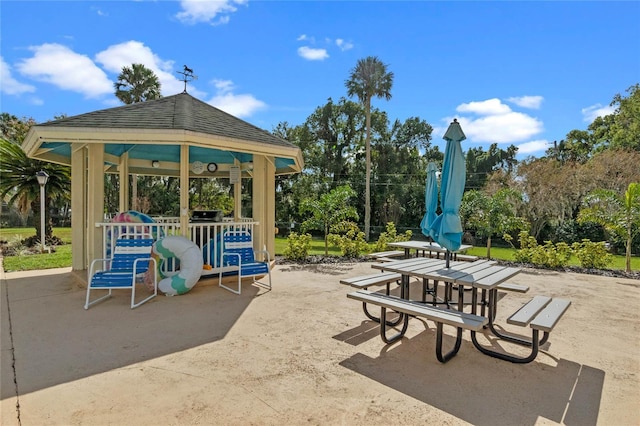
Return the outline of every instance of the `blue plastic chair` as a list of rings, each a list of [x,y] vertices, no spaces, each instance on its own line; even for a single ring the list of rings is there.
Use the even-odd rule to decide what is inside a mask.
[[[96,259],[91,263],[88,280],[86,299],[84,308],[87,309],[91,306],[110,297],[113,289],[123,289],[131,291],[131,309],[134,309],[157,295],[157,273],[156,260],[150,256],[154,239],[137,235],[132,238],[124,236],[116,240],[113,256],[107,259]],[[150,262],[152,263],[153,293],[139,302],[135,302],[136,284],[149,269]],[[108,294],[91,301],[90,296],[92,290],[108,290]]]
[[[224,288],[236,294],[241,294],[241,281],[243,277],[253,277],[253,283],[271,289],[270,255],[267,250],[254,250],[252,238],[251,234],[245,231],[238,232],[228,231],[223,234],[223,244],[221,256],[222,261],[221,270],[219,276],[219,286]],[[237,272],[237,289],[232,288],[227,286],[222,283],[222,276],[231,272]],[[268,274],[268,284],[256,280],[256,276],[263,276]],[[254,258],[256,253],[261,253],[265,255],[266,261],[258,261]]]

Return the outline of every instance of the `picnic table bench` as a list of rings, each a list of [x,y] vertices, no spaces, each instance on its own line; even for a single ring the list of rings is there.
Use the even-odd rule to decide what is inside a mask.
[[[372,286],[386,285],[386,294],[390,295],[390,284],[394,282],[399,283],[402,277],[400,273],[386,272],[377,273],[342,279],[341,278],[340,283],[359,289],[366,290]],[[366,302],[363,302],[362,306],[365,314],[368,318],[375,322],[380,322],[380,318],[372,314],[368,311]],[[397,325],[401,319],[397,321],[386,323],[389,325]]]
[[[390,251],[387,251],[370,253],[368,256],[373,257],[376,261],[380,262],[391,261],[393,258],[404,257],[405,254],[404,251],[394,250]]]
[[[505,282],[497,285],[497,289],[500,290],[512,291],[521,293],[525,293],[528,292],[529,288],[528,286],[518,284],[508,283]]]
[[[478,256],[462,254],[455,254],[454,259],[460,261],[467,261],[471,262],[475,261],[479,259]]]
[[[455,310],[442,308],[389,295],[360,290],[347,294],[348,298],[379,306],[381,310],[380,321],[380,336],[385,343],[392,343],[403,337],[408,327],[408,320],[409,316],[425,318],[436,323],[436,358],[442,363],[446,363],[458,353],[462,342],[462,330],[481,331],[488,322],[488,318]],[[387,309],[391,309],[404,315],[404,323],[400,331],[392,337],[387,337],[386,314]],[[453,348],[444,355],[442,351],[443,331],[444,324],[456,327],[457,331],[456,341]]]
[[[493,334],[505,340],[515,343],[531,347],[531,351],[529,355],[522,357],[515,356],[510,354],[493,351],[482,346],[478,343],[474,330],[471,334],[473,344],[480,351],[490,356],[516,363],[527,363],[533,361],[536,357],[538,353],[540,345],[542,345],[547,341],[552,330],[567,310],[571,303],[568,299],[554,298],[539,295],[534,297],[526,303],[507,319],[507,323],[523,327],[529,326],[532,330],[531,340],[525,339],[494,329],[492,320],[488,325]],[[543,331],[543,337],[539,339],[539,332]],[[494,318],[490,308],[489,317]]]
[[[341,279],[339,283],[360,289],[366,289],[371,286],[383,285],[387,285],[387,292],[389,292],[389,287],[390,283],[399,281],[402,277],[401,274],[392,272],[384,272],[380,273],[376,273],[360,276]]]

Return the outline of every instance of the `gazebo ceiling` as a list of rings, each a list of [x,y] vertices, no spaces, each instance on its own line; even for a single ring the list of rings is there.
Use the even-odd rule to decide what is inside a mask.
[[[189,162],[215,163],[219,166],[216,173],[205,172],[193,176],[227,176],[229,168],[238,160],[243,171],[250,170],[254,154],[274,157],[276,174],[286,174],[300,172],[304,166],[300,148],[261,129],[207,104],[186,93],[160,99],[92,112],[33,126],[24,141],[23,148],[29,157],[69,165],[71,160],[71,144],[105,143],[105,172],[116,172],[121,156],[128,152],[129,173],[160,175],[179,175],[180,166],[180,146],[189,145]],[[152,161],[159,161],[159,168],[152,167]]]

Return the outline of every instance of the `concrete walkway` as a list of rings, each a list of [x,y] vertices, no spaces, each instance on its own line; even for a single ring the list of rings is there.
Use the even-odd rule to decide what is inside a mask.
[[[504,310],[514,311],[528,297],[539,294],[570,298],[573,303],[537,359],[528,365],[516,365],[484,356],[471,345],[467,333],[458,357],[446,364],[436,362],[434,325],[413,319],[406,338],[396,345],[385,346],[379,338],[377,325],[365,319],[359,304],[344,297],[350,289],[339,284],[339,279],[373,272],[369,263],[325,265],[278,265],[273,272],[274,289],[270,292],[244,283],[241,297],[219,288],[214,280],[200,282],[189,294],[173,297],[160,296],[135,310],[128,309],[129,293],[124,293],[84,311],[84,283],[67,269],[3,274],[1,281],[1,425],[80,425],[125,424],[148,425],[259,424],[454,424],[509,425],[561,424],[576,425],[640,425],[640,281],[565,273],[526,271],[512,281],[530,286],[529,295],[509,294],[499,303]]]

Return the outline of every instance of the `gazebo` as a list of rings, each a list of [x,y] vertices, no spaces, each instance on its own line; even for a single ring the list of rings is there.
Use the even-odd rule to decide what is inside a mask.
[[[188,238],[189,220],[189,178],[226,177],[234,183],[235,219],[241,218],[241,178],[252,178],[252,211],[254,247],[266,247],[273,257],[275,234],[275,176],[301,172],[304,165],[301,150],[296,146],[261,129],[207,104],[185,92],[160,99],[91,112],[33,126],[21,146],[30,158],[71,166],[72,256],[72,267],[74,271],[86,270],[92,260],[101,257],[104,247],[103,235],[97,224],[104,221],[104,173],[117,173],[119,177],[119,211],[129,210],[129,175],[134,174],[180,177],[179,225],[181,234]]]

